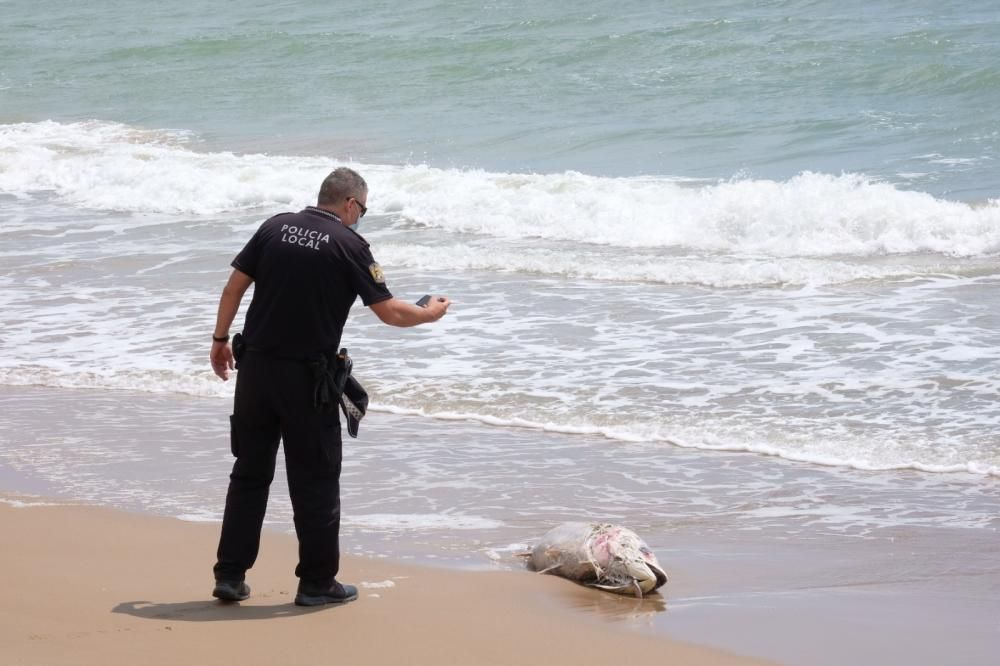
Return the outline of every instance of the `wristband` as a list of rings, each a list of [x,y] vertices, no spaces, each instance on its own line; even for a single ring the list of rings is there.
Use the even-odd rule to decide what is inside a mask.
[[[218,337],[213,334],[212,338],[213,342],[228,342],[230,338],[231,337],[227,334],[223,336]]]

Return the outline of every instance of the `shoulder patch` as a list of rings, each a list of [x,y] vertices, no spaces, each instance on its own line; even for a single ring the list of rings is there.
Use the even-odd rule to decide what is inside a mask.
[[[369,267],[369,271],[374,281],[379,284],[385,284],[385,277],[383,271],[378,263],[372,263]]]

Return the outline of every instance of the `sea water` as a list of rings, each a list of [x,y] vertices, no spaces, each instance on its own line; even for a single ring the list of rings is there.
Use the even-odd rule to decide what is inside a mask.
[[[206,362],[208,337],[230,261],[265,217],[312,204],[321,179],[338,164],[356,168],[370,183],[369,212],[361,227],[395,294],[409,301],[434,292],[456,300],[446,319],[407,332],[386,327],[358,304],[343,338],[373,401],[372,421],[389,412],[413,418],[477,422],[501,434],[511,426],[577,437],[628,464],[658,465],[656,452],[683,448],[743,452],[746,468],[766,469],[775,457],[855,474],[909,470],[898,483],[957,482],[990,496],[1000,475],[1000,332],[1000,206],[999,200],[1000,14],[958,2],[857,2],[579,3],[557,8],[522,2],[319,3],[189,2],[153,6],[125,0],[84,7],[7,0],[0,10],[0,384],[227,398],[233,387],[214,378]],[[2,455],[25,464],[11,430]],[[966,516],[968,525],[997,527],[977,509]],[[615,490],[626,504],[643,496],[638,487]],[[440,456],[462,444],[443,442]],[[181,514],[215,509],[188,505]]]

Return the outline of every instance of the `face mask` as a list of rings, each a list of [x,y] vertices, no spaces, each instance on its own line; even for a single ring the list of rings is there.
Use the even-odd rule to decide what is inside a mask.
[[[360,218],[357,222],[352,225],[349,226],[352,230],[356,232],[359,230],[361,221]]]

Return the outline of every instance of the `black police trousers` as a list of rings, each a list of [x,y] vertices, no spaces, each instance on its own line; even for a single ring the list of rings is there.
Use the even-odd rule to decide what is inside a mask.
[[[302,584],[324,586],[331,585],[339,569],[340,479],[342,451],[339,415],[335,409],[329,413],[320,413],[313,405],[313,376],[307,362],[279,359],[249,351],[240,361],[235,390],[234,412],[231,417],[231,449],[236,459],[230,478],[216,563],[214,570],[216,580],[242,580],[257,558],[270,485],[274,476],[279,439],[283,442],[288,484],[299,545],[299,562],[295,571]]]

